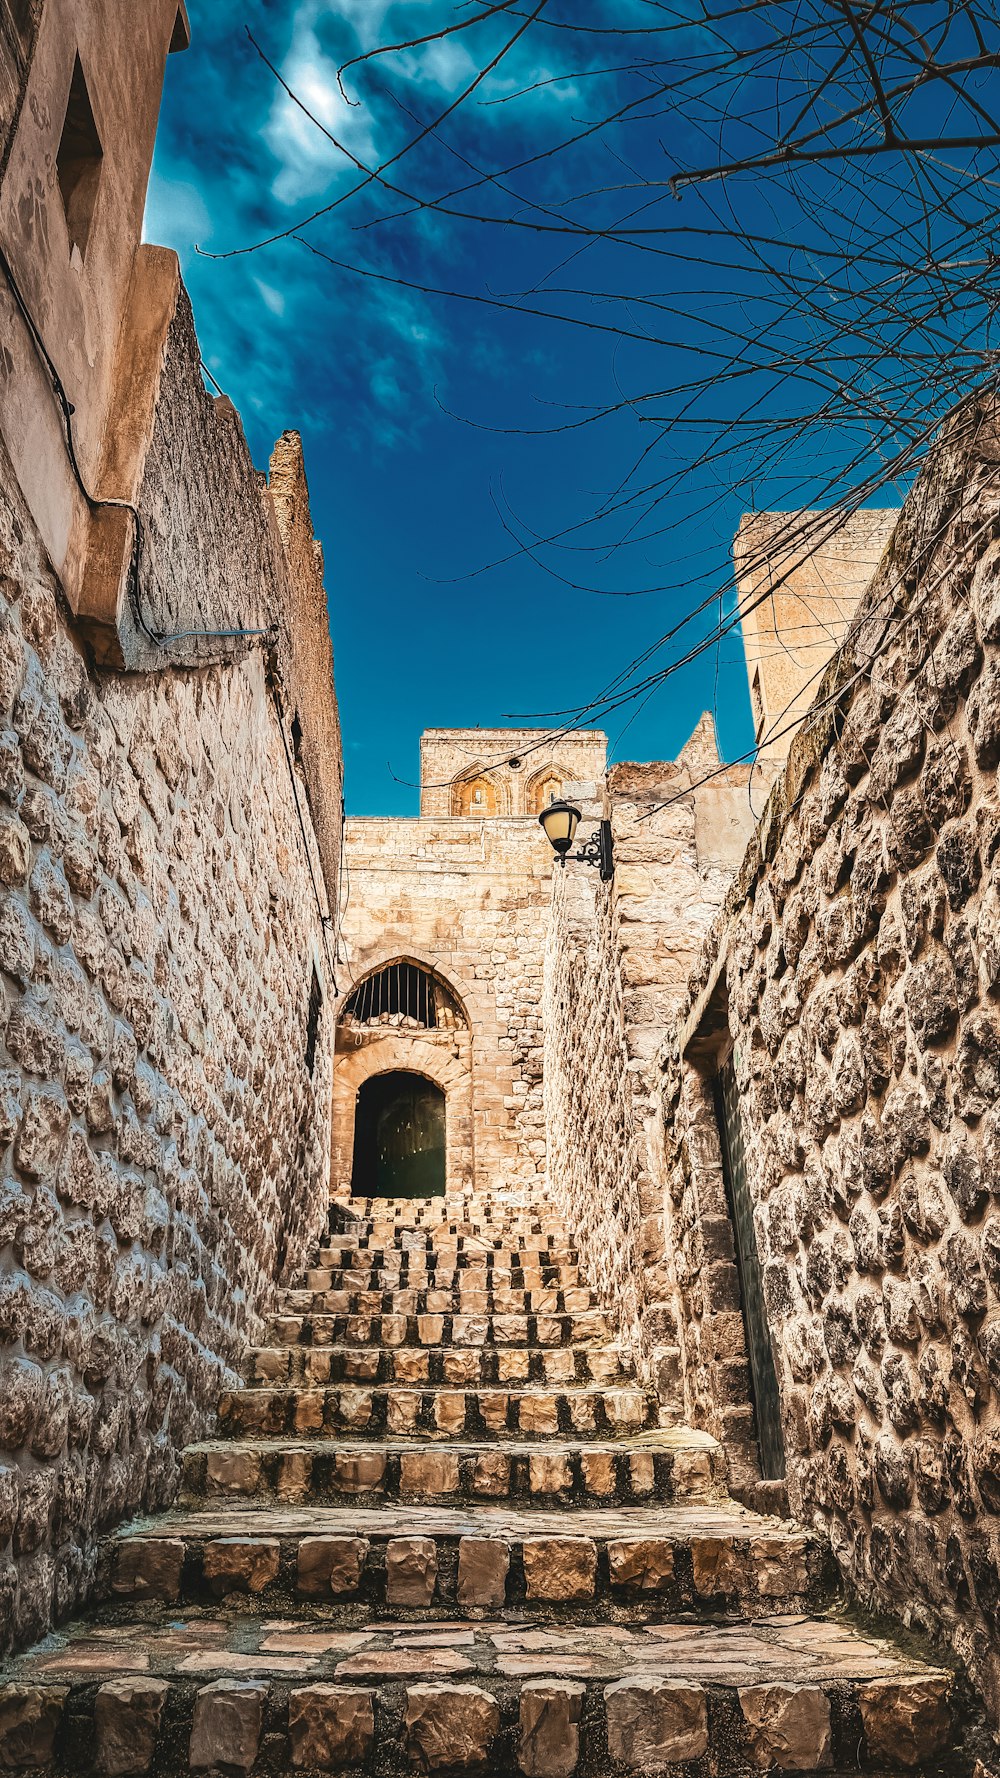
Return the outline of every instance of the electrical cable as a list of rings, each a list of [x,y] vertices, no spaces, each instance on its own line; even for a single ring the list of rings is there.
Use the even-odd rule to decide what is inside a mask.
[[[17,309],[29,333],[38,356],[48,376],[56,402],[62,416],[65,446],[69,463],[79,492],[91,512],[108,509],[124,510],[132,516],[133,536],[129,575],[129,596],[136,622],[144,635],[154,646],[164,648],[185,640],[262,640],[277,634],[277,626],[273,624],[265,628],[191,629],[169,633],[155,630],[146,619],[142,609],[140,593],[140,573],[143,527],[140,513],[136,505],[129,500],[94,496],[86,482],[77,455],[73,419],[76,411],[23,293],[4,249],[0,245],[0,265]]]

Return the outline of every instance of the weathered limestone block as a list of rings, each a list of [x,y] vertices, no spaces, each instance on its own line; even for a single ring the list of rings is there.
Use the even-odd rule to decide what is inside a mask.
[[[386,1548],[386,1596],[389,1603],[398,1606],[425,1606],[430,1604],[435,1588],[437,1576],[437,1548],[433,1538],[417,1536],[390,1539]]]
[[[444,1452],[406,1452],[400,1460],[400,1492],[402,1497],[420,1498],[451,1494],[457,1492],[459,1484],[459,1463],[456,1455]]]
[[[14,1156],[17,1167],[31,1179],[47,1179],[53,1176],[63,1149],[70,1121],[69,1107],[61,1090],[55,1087],[42,1089],[30,1088],[25,1096],[23,1116],[15,1139]]]
[[[509,1570],[510,1554],[507,1544],[498,1538],[474,1537],[468,1536],[460,1538],[457,1589],[457,1600],[461,1605],[494,1609],[502,1607],[505,1601],[507,1575]]]
[[[947,1674],[924,1678],[871,1681],[859,1688],[859,1699],[868,1759],[916,1768],[942,1753],[947,1745],[951,1727],[949,1700],[951,1681]]]
[[[136,1598],[146,1597],[172,1600],[179,1596],[185,1549],[184,1540],[177,1538],[129,1538],[116,1545],[111,1583],[113,1593]]]
[[[277,1539],[232,1536],[213,1540],[205,1545],[202,1560],[202,1573],[214,1596],[221,1598],[232,1592],[259,1593],[277,1578],[280,1562],[280,1545]]]
[[[661,1678],[641,1677],[620,1680],[604,1689],[609,1755],[628,1769],[640,1771],[650,1766],[675,1764],[699,1758],[708,1748],[707,1704],[703,1688]]]
[[[674,1579],[674,1546],[665,1539],[614,1539],[608,1546],[610,1584],[644,1592],[664,1590]]]
[[[556,1397],[552,1395],[538,1394],[526,1394],[521,1397],[519,1405],[519,1428],[523,1434],[555,1434],[558,1430],[558,1414]]]
[[[17,1770],[32,1767],[45,1767],[52,1760],[55,1739],[60,1723],[64,1704],[69,1694],[66,1687],[37,1687],[13,1684],[0,1688],[0,1767]]]
[[[94,1704],[94,1719],[98,1769],[109,1778],[119,1778],[148,1771],[153,1761],[163,1708],[170,1689],[168,1682],[142,1675],[109,1681],[100,1687]]]
[[[31,836],[26,826],[15,814],[0,814],[0,883],[9,886],[20,885],[26,882],[31,862]]]
[[[510,1459],[501,1452],[486,1451],[477,1457],[473,1472],[472,1489],[476,1497],[502,1497],[507,1493],[510,1479]],[[458,1466],[456,1460],[455,1465],[456,1484],[457,1488]]]
[[[594,1540],[587,1537],[526,1537],[523,1541],[523,1557],[527,1597],[555,1601],[591,1599],[595,1595],[597,1554]]]
[[[374,1742],[374,1694],[370,1691],[325,1684],[294,1689],[289,1695],[288,1718],[292,1766],[335,1770],[360,1766],[369,1758]]]
[[[805,1537],[797,1538],[754,1538],[749,1545],[748,1574],[751,1587],[764,1598],[781,1598],[804,1593],[808,1586],[807,1541]]]
[[[405,1714],[406,1745],[411,1762],[428,1771],[447,1769],[471,1769],[486,1764],[500,1726],[500,1710],[496,1701],[486,1690],[470,1685],[432,1684],[407,1686]]]
[[[529,1460],[529,1489],[532,1496],[568,1496],[573,1482],[569,1456],[556,1453],[533,1453]]]
[[[202,1688],[195,1698],[189,1756],[191,1769],[231,1766],[248,1772],[256,1760],[262,1731],[266,1688],[260,1684],[227,1679],[221,1679]]]
[[[731,1537],[692,1538],[691,1548],[694,1583],[697,1592],[706,1597],[718,1594],[736,1594],[745,1585],[743,1564]]]
[[[336,1536],[315,1536],[301,1539],[298,1548],[297,1591],[305,1597],[347,1596],[358,1590],[369,1547],[368,1539]]]
[[[14,1357],[0,1361],[0,1447],[10,1451],[17,1450],[29,1441],[42,1407],[45,1385],[44,1374],[40,1366],[26,1359]]]
[[[783,1771],[820,1771],[832,1765],[831,1716],[829,1700],[819,1686],[781,1684],[740,1687],[738,1694],[741,1709],[747,1727],[751,1756],[755,1764],[765,1770],[776,1766]]]
[[[518,1751],[519,1768],[526,1778],[570,1778],[578,1763],[580,1752],[580,1720],[586,1689],[582,1684],[569,1681],[528,1680],[521,1688]]]

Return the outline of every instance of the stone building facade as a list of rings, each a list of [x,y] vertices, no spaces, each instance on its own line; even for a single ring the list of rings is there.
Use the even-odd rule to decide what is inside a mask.
[[[269,486],[255,471],[232,405],[205,393],[189,306],[173,255],[138,242],[164,58],[186,35],[176,0],[127,11],[104,0],[45,1],[2,11],[0,302],[3,307],[0,402],[0,1645],[30,1641],[90,1589],[100,1531],[173,1496],[181,1446],[205,1430],[284,1269],[299,1262],[327,1210],[335,987],[331,965],[340,840],[340,752],[321,554],[313,537],[299,439],[286,433],[275,448]],[[94,166],[68,164],[90,144]]]
[[[560,798],[568,784],[594,782],[604,771],[607,738],[599,731],[477,730],[426,730],[420,743],[420,812],[422,817],[462,816],[489,819],[499,816],[537,816],[550,801]]]
[[[785,760],[793,736],[809,708],[830,656],[843,640],[858,603],[875,572],[898,515],[898,508],[863,509],[847,514],[837,509],[745,514],[734,541],[734,564],[759,766],[766,772]]]
[[[351,818],[346,822],[342,940],[346,961],[338,1006],[333,1118],[332,1190],[348,1195],[354,1173],[358,1094],[368,1080],[391,1073],[417,1074],[446,1094],[446,1184],[450,1190],[498,1183],[540,1193],[545,1177],[545,1122],[542,1092],[542,978],[554,858],[532,806],[544,783],[547,799],[573,785],[575,772],[588,771],[591,798],[606,758],[604,735],[566,736],[539,731],[430,731],[421,738],[421,817],[413,819]],[[430,972],[457,1004],[458,1016],[445,1028],[427,1029],[426,1021],[391,1010],[366,1021],[351,1017],[350,1004],[361,983],[400,960]],[[509,749],[505,761],[497,759],[501,738]],[[448,813],[460,805],[474,812]]]

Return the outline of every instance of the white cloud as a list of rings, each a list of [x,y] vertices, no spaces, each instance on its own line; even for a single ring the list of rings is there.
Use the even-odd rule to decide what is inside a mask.
[[[254,283],[265,305],[272,314],[280,317],[284,314],[286,306],[286,299],[284,293],[259,278],[254,278]]]
[[[297,14],[290,50],[280,70],[283,78],[308,111],[364,165],[374,164],[376,153],[371,117],[359,106],[353,106],[344,100],[337,84],[337,65],[321,49],[315,26],[320,9],[308,4]],[[274,197],[286,207],[323,195],[343,176],[356,176],[349,159],[337,149],[286,92],[279,90],[261,133],[280,166],[271,186]]]

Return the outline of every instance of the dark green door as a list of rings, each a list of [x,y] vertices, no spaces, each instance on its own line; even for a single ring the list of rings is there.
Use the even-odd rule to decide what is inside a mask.
[[[761,1269],[747,1178],[739,1094],[732,1057],[720,1067],[716,1082],[716,1100],[725,1183],[733,1226],[749,1360],[762,1478],[779,1479],[786,1474],[779,1391],[769,1335]]]
[[[434,1083],[415,1073],[397,1071],[375,1076],[362,1084],[357,1097],[352,1184],[352,1193],[357,1196],[416,1197],[444,1195],[445,1185],[445,1095]]]

